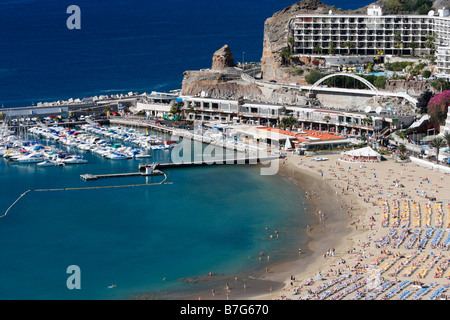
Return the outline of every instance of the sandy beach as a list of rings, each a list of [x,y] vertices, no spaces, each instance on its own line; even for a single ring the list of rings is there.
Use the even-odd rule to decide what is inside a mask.
[[[309,201],[314,202],[319,224],[311,230],[305,230],[311,234],[310,247],[299,250],[299,259],[294,262],[271,266],[265,279],[285,282],[284,288],[252,297],[257,300],[287,299],[291,300],[356,299],[404,299],[408,300],[419,299],[427,300],[445,297],[450,283],[449,250],[444,244],[450,233],[450,207],[450,191],[447,187],[450,177],[446,174],[422,167],[411,162],[399,163],[391,158],[378,163],[353,163],[341,161],[339,155],[327,155],[328,161],[317,162],[308,157],[289,154],[286,161],[280,160],[280,174],[290,178],[294,183],[301,183],[309,194]],[[316,182],[304,182],[305,176]]]

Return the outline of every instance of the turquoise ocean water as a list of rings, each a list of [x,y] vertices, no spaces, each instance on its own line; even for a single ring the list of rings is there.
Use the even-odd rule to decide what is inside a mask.
[[[25,190],[32,190],[19,200],[6,217],[0,219],[0,248],[1,256],[0,297],[6,299],[127,299],[136,294],[165,290],[193,290],[192,286],[182,282],[183,278],[200,277],[212,272],[219,275],[236,274],[256,275],[267,265],[258,261],[260,251],[269,254],[272,262],[295,258],[297,248],[305,243],[304,227],[313,221],[303,207],[303,197],[299,189],[280,176],[261,176],[259,167],[246,165],[166,169],[169,184],[140,187],[38,192],[33,190],[142,184],[162,181],[162,177],[147,177],[113,178],[94,181],[83,181],[79,174],[89,173],[136,172],[139,163],[136,159],[113,161],[89,152],[72,149],[71,153],[83,153],[89,164],[42,168],[32,164],[24,165],[0,160],[1,184],[4,188],[0,202],[0,208],[6,210]],[[69,290],[66,285],[66,268],[71,265],[78,265],[81,271],[81,290]],[[170,151],[154,150],[154,161],[164,162],[169,160]],[[113,289],[107,289],[112,284],[118,285]],[[277,240],[275,230],[282,236]]]

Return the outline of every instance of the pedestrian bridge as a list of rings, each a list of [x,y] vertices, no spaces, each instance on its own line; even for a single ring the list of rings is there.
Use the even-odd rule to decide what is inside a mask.
[[[417,99],[411,96],[406,92],[391,92],[378,90],[375,86],[365,79],[357,75],[349,73],[336,73],[325,76],[312,85],[308,86],[282,83],[275,83],[263,80],[257,80],[248,75],[242,76],[242,79],[248,82],[254,83],[270,87],[274,89],[281,88],[295,89],[300,90],[307,91],[311,93],[321,91],[319,92],[339,93],[351,95],[385,96],[390,97],[396,97],[405,99],[415,106],[416,106],[418,102]],[[368,88],[368,90],[358,89],[340,88],[320,86],[323,82],[335,76],[347,76],[358,80],[365,84]]]
[[[353,74],[343,73],[337,73],[335,74],[331,74],[324,77],[320,79],[310,87],[309,91],[311,92],[317,89],[320,84],[331,78],[341,76],[349,77],[358,80],[367,86],[373,94],[378,95],[379,93],[378,89],[371,83],[367,80],[359,76]],[[333,88],[336,89],[342,89],[340,88]]]

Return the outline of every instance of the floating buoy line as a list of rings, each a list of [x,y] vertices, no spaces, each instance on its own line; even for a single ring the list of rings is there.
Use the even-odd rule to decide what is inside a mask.
[[[142,187],[168,184],[172,184],[172,182],[166,182],[167,176],[164,172],[164,178],[161,182],[141,184],[124,185],[112,186],[108,186],[86,187],[78,187],[66,188],[44,189],[40,189],[28,190],[21,194],[8,208],[3,215],[0,216],[1,219],[7,216],[9,212],[17,203],[21,199],[28,193],[33,191],[34,192],[47,192],[64,191],[87,190],[103,189],[122,188]]]

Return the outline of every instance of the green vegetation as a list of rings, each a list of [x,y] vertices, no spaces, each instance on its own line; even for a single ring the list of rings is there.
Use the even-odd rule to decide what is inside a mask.
[[[447,144],[443,137],[439,136],[437,136],[430,141],[430,145],[434,148],[436,149],[436,163],[438,163],[438,158],[440,150],[440,148],[442,148],[446,146]]]
[[[427,41],[425,43],[425,48],[426,46],[429,50],[430,55],[434,55],[434,53],[436,49],[436,40],[435,35],[431,34],[427,35]]]
[[[415,63],[414,62],[402,61],[397,61],[399,62],[386,63],[384,64],[386,69],[390,71],[401,71],[405,69],[406,67],[411,66]]]
[[[428,79],[431,75],[431,71],[427,70],[424,70],[422,73],[422,77]]]
[[[405,160],[407,158],[406,155],[407,148],[406,147],[404,144],[400,144],[398,147],[398,150],[400,154],[399,158],[401,159],[399,160]]]
[[[294,67],[291,72],[292,75],[297,76],[301,75],[305,72],[304,71],[301,67]]]
[[[351,52],[351,48],[353,48],[357,45],[353,42],[347,41],[349,42],[344,42],[344,46],[347,47],[348,51],[349,56]]]
[[[433,0],[380,0],[386,9],[386,14],[405,14],[403,13],[416,14],[425,15],[431,10],[433,6]]]
[[[335,54],[336,50],[334,42],[330,41],[329,44],[328,50],[328,54],[332,54],[331,55]]]
[[[290,117],[285,117],[281,119],[281,121],[280,125],[284,131],[287,128],[292,128],[290,127],[297,126],[298,124],[298,119],[293,116],[288,116]]]
[[[183,106],[181,103],[174,102],[171,107],[169,112],[174,115],[180,114]]]
[[[292,57],[292,53],[289,47],[284,47],[280,53],[280,57],[282,58],[282,65],[286,65],[290,64]]]
[[[433,96],[433,93],[429,90],[427,90],[423,92],[418,98],[417,108],[419,109],[420,114],[425,114],[427,113],[427,109],[428,103]]]
[[[314,53],[319,54],[323,53],[322,52],[322,47],[320,45],[316,45],[313,49]]]
[[[305,79],[308,84],[313,84],[325,76],[327,75],[325,74],[315,70],[313,70],[307,75],[306,75]]]
[[[379,77],[375,77],[375,79],[373,83],[374,86],[378,88],[383,88],[384,90],[386,83],[386,77],[382,76],[377,76]]]
[[[444,79],[442,77],[431,82],[431,86],[436,90],[440,92],[447,91],[445,90],[450,90],[450,83]]]

